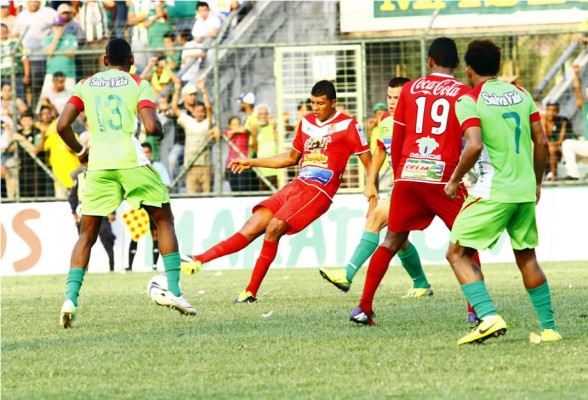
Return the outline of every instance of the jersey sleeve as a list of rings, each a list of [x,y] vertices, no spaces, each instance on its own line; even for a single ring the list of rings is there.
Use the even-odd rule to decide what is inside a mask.
[[[365,152],[370,150],[369,147],[369,142],[366,135],[361,126],[357,121],[353,120],[349,125],[348,132],[350,140],[351,152],[357,155]]]
[[[536,122],[541,120],[541,116],[538,110],[535,102],[532,96],[526,89],[521,87],[522,88],[518,88],[523,91],[527,97],[530,105],[529,108],[530,121],[531,123]]]
[[[138,110],[145,108],[151,108],[155,109],[154,95],[152,87],[149,82],[145,80],[141,80],[139,87],[139,93]]]
[[[85,110],[83,109],[85,108],[82,95],[82,91],[83,85],[84,79],[76,84],[67,103],[69,104],[73,104],[78,109],[78,113],[80,113]]]
[[[460,97],[455,104],[455,112],[461,128],[462,132],[463,132],[470,127],[475,126],[481,127],[480,117],[477,112],[477,108],[476,103],[472,97],[468,95],[463,95],[465,96]]]
[[[292,144],[292,148],[297,151],[301,153],[303,153],[304,149],[304,145],[302,135],[302,122],[303,124],[302,120],[298,125],[297,130],[297,132]]]

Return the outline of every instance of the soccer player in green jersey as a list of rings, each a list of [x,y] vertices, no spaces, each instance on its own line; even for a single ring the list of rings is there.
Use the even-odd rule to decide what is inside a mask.
[[[71,125],[81,111],[85,110],[90,130],[92,147],[90,151],[79,238],[73,249],[67,282],[66,299],[61,309],[60,324],[65,328],[75,327],[79,294],[89,260],[91,249],[97,238],[102,219],[116,209],[126,196],[127,201],[136,209],[143,207],[159,228],[159,249],[164,263],[168,287],[168,291],[156,302],[161,305],[176,309],[184,315],[193,315],[197,312],[183,297],[179,287],[180,258],[168,191],[161,178],[151,165],[134,134],[137,112],[141,118],[148,134],[163,137],[163,128],[156,114],[152,88],[149,82],[128,72],[135,61],[130,46],[124,39],[113,39],[107,44],[104,62],[108,69],[81,81],[77,84],[57,123],[58,133],[69,147],[81,157],[88,150],[79,143],[72,130]]]
[[[389,194],[385,195],[380,199],[376,183],[379,172],[386,159],[391,163],[390,156],[390,149],[393,137],[393,116],[402,86],[411,80],[403,77],[394,77],[388,82],[387,95],[387,112],[381,115],[378,121],[378,142],[373,154],[371,167],[368,173],[368,180],[364,192],[370,200],[370,208],[367,215],[364,233],[351,258],[344,268],[322,268],[318,270],[325,279],[344,292],[348,291],[354,277],[366,261],[373,253],[379,244],[380,232],[387,224],[390,205]],[[433,292],[423,270],[418,253],[413,244],[406,240],[398,254],[402,265],[413,280],[413,286],[404,297],[423,297],[433,295]]]
[[[539,113],[531,96],[525,89],[497,80],[501,59],[501,49],[491,40],[474,40],[469,45],[465,56],[467,77],[474,89],[460,98],[456,106],[456,114],[466,138],[466,144],[457,167],[445,187],[446,194],[451,198],[455,197],[461,177],[475,165],[480,179],[470,193],[453,225],[447,257],[466,297],[473,307],[481,321],[470,333],[459,340],[458,345],[483,341],[489,338],[503,335],[507,328],[506,322],[498,315],[484,282],[484,277],[481,270],[471,258],[475,251],[493,247],[505,229],[509,234],[516,262],[522,274],[523,281],[539,319],[542,331],[540,336],[531,333],[532,343],[561,340],[554,321],[550,292],[546,278],[538,263],[534,249],[538,245],[535,206],[540,197],[542,179],[548,152],[547,140],[541,124]]]

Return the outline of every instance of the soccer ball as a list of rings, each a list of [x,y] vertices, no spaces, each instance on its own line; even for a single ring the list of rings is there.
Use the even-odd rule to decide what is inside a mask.
[[[149,282],[147,286],[147,294],[152,300],[158,304],[161,304],[160,298],[161,300],[165,295],[168,290],[167,278],[165,274],[160,274],[153,277]]]

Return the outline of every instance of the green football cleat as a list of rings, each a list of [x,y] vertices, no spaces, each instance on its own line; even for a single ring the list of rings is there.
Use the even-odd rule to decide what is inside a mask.
[[[77,308],[71,300],[66,300],[62,306],[60,316],[60,324],[64,329],[73,328],[77,325]]]
[[[187,275],[192,275],[197,272],[202,268],[202,264],[200,261],[186,258],[187,257],[182,257],[181,268],[182,272],[183,272]]]
[[[253,303],[257,300],[256,297],[254,297],[250,291],[243,290],[239,295],[233,302],[235,304],[249,303]]]
[[[467,335],[463,337],[458,341],[457,345],[476,343],[480,343],[492,337],[499,337],[505,334],[507,330],[506,322],[499,315],[491,319],[484,319]]]
[[[351,282],[347,278],[345,269],[339,268],[320,268],[319,272],[323,278],[331,283],[336,287],[344,292],[348,292],[350,288]]]
[[[433,290],[429,287],[430,288],[412,288],[408,291],[406,295],[402,296],[402,298],[415,298],[428,297],[433,295],[434,294]]]

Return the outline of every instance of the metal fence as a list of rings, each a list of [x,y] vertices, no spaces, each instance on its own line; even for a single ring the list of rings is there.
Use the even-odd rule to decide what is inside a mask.
[[[230,117],[237,116],[243,126],[247,117],[240,109],[236,99],[239,94],[250,92],[255,94],[257,106],[265,103],[269,116],[260,116],[254,131],[259,135],[263,132],[265,155],[270,148],[276,153],[289,150],[299,120],[305,111],[313,82],[320,78],[333,79],[338,91],[339,103],[364,126],[366,133],[373,124],[369,120],[375,117],[374,105],[385,101],[387,81],[393,76],[417,77],[427,71],[426,50],[433,37],[353,39],[345,37],[337,31],[337,14],[326,20],[320,15],[293,15],[274,9],[270,15],[257,14],[249,16],[236,25],[229,17],[217,41],[200,48],[207,56],[199,67],[199,73],[210,93],[214,115],[214,127],[206,144],[190,152],[190,156],[182,159],[182,145],[186,144],[185,133],[168,110],[174,83],[163,75],[160,55],[178,56],[184,48],[176,43],[169,47],[134,50],[137,58],[152,59],[159,79],[153,80],[159,113],[164,122],[167,138],[161,143],[151,139],[138,126],[137,133],[141,141],[149,141],[154,147],[154,160],[162,163],[171,176],[172,196],[230,196],[268,194],[290,181],[296,175],[296,168],[289,168],[274,175],[265,170],[258,170],[237,182],[226,166],[229,150],[238,155],[252,156],[254,150],[250,142],[244,155],[243,144],[226,134]],[[61,92],[55,93],[52,86],[62,79],[32,69],[32,85],[25,87],[18,71],[14,71],[9,80],[12,88],[2,87],[3,146],[2,155],[2,201],[25,201],[63,198],[71,187],[70,172],[79,166],[56,135],[53,121],[68,97]],[[526,34],[492,36],[503,49],[502,80],[515,81],[533,92],[571,42],[574,32],[544,32]],[[76,49],[74,59],[75,77],[65,76],[66,91],[82,78],[98,72],[103,49]],[[203,159],[210,159],[210,189],[193,191],[192,185],[186,185],[191,169]],[[364,173],[356,158],[351,157],[342,186],[343,191],[358,192],[363,191]],[[585,49],[581,45],[572,51],[570,61],[564,63],[551,82],[543,85],[540,95],[545,95],[569,69],[574,56]],[[464,53],[468,42],[475,36],[455,37],[460,54]],[[81,117],[73,127],[80,136],[88,135]],[[304,29],[296,30],[285,23],[295,17]],[[33,126],[29,127],[28,115],[23,102],[33,111]],[[47,63],[46,54],[33,54],[28,57]],[[455,77],[465,80],[464,68],[459,67]],[[14,66],[22,54],[15,52],[11,54]],[[172,69],[181,77],[184,71],[179,67]],[[38,68],[41,63],[35,62],[32,68]],[[152,79],[152,73],[147,73],[145,78]],[[56,52],[57,57],[67,53]]]

